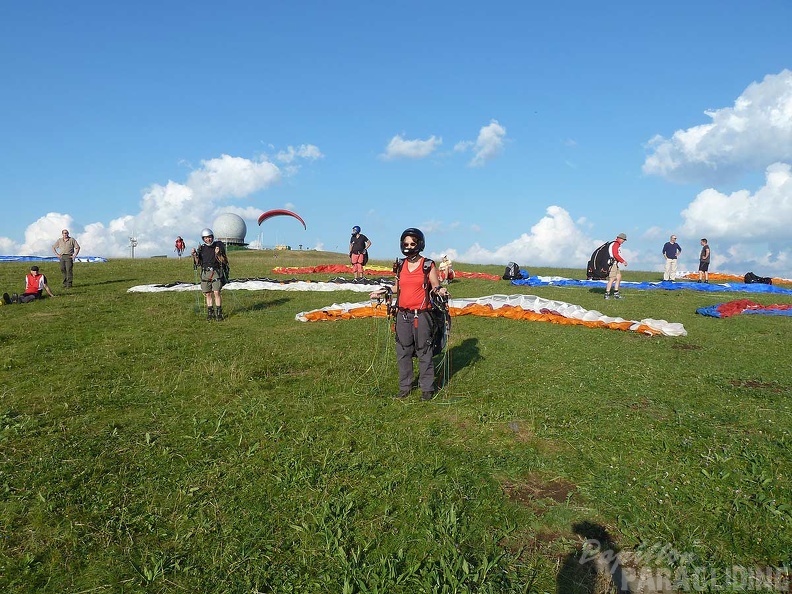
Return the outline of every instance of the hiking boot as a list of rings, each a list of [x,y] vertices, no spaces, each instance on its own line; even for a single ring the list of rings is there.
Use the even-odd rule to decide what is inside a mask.
[[[605,300],[609,300],[610,298],[610,294],[606,293],[605,292],[604,298]]]
[[[17,304],[21,302],[19,300],[19,296],[17,293],[13,293],[11,296],[11,303]]]
[[[214,308],[212,307],[208,307],[207,310],[207,321],[211,321],[215,319]]]
[[[613,296],[614,299],[621,299],[623,298],[617,291]]]
[[[218,321],[223,321],[224,317],[222,312],[222,308],[223,307],[219,306],[215,308],[215,319]]]
[[[435,395],[435,391],[424,391],[421,396],[421,400],[424,401],[429,401],[433,399]]]
[[[5,304],[11,304],[12,302],[10,297],[8,293],[4,293],[2,297]]]

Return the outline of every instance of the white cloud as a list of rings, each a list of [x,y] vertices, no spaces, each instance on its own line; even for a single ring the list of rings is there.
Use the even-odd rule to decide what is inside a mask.
[[[507,130],[494,119],[488,125],[481,128],[474,146],[475,154],[469,165],[475,167],[482,166],[501,152]]]
[[[712,188],[701,191],[682,213],[683,221],[681,232],[691,237],[708,239],[713,251],[712,269],[741,274],[749,270],[754,271],[761,276],[769,276],[773,274],[789,275],[792,262],[792,237],[789,232],[792,222],[792,165],[785,163],[775,163],[766,168],[764,186],[755,192],[743,189],[727,195]]]
[[[442,143],[442,139],[438,138],[433,135],[426,140],[406,140],[400,135],[396,135],[390,141],[385,151],[381,156],[384,160],[390,160],[400,158],[411,158],[415,159],[424,158],[433,153]]]
[[[262,211],[258,206],[223,206],[224,202],[230,198],[242,198],[270,187],[281,179],[282,173],[278,166],[266,160],[253,160],[225,155],[201,162],[201,167],[189,173],[185,183],[170,181],[163,185],[155,184],[146,189],[140,202],[140,212],[135,215],[123,215],[107,223],[97,222],[81,225],[75,222],[70,215],[50,212],[27,227],[23,244],[19,246],[0,244],[4,252],[43,256],[52,255],[51,246],[59,236],[61,229],[68,228],[80,244],[82,255],[110,257],[127,257],[131,256],[130,237],[137,239],[136,256],[169,255],[173,250],[172,240],[179,234],[188,242],[198,242],[200,229],[207,226],[222,212],[232,212],[250,220],[255,220]],[[312,145],[303,145],[294,152],[295,156],[314,159],[322,154]]]
[[[642,170],[648,174],[659,175],[674,181],[693,182],[726,180],[751,170],[761,169],[776,161],[792,161],[792,71],[786,69],[775,75],[768,75],[760,82],[754,82],[736,99],[734,106],[705,112],[712,122],[675,132],[669,140],[658,135],[648,143],[653,152],[646,159]]]
[[[516,239],[494,250],[488,250],[477,243],[463,252],[455,253],[455,257],[464,262],[485,264],[504,263],[511,261],[527,263],[537,266],[569,266],[576,262],[583,269],[593,250],[602,243],[587,236],[572,219],[566,210],[558,206],[551,206],[546,209],[546,215],[530,228],[530,233],[524,233]],[[444,253],[449,253],[453,250],[449,249]]]
[[[711,188],[700,192],[682,213],[684,232],[702,237],[730,239],[735,241],[759,243],[787,241],[792,237],[789,230],[792,225],[792,166],[785,163],[775,163],[766,168],[766,184],[753,194],[747,190],[741,190],[727,195]]]
[[[17,253],[23,255],[48,256],[54,256],[52,246],[59,237],[62,229],[68,229],[73,232],[74,228],[74,222],[71,216],[60,213],[50,212],[45,215],[26,228],[24,235],[24,242],[20,248],[15,247],[3,253]]]
[[[289,164],[299,158],[314,161],[324,157],[319,148],[314,145],[309,144],[307,145],[303,144],[296,148],[289,146],[285,151],[281,151],[276,154],[276,159],[283,163]]]
[[[205,196],[211,200],[226,198],[236,198],[248,195],[256,191],[267,188],[280,180],[281,172],[276,165],[268,161],[253,161],[239,157],[233,157],[225,154],[218,158],[202,161],[202,168],[191,173],[186,184],[197,196]]]
[[[667,236],[670,234],[664,229],[658,226],[652,226],[642,233],[642,238],[650,240],[658,240]]]

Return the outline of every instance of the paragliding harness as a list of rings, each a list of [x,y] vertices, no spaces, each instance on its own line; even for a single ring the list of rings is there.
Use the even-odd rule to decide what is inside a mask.
[[[744,284],[765,284],[772,285],[772,277],[760,277],[752,272],[747,272],[744,276]]]
[[[429,274],[434,263],[432,259],[424,258],[423,265],[424,280],[423,287],[426,293],[426,301],[430,306],[429,310],[432,335],[432,353],[434,357],[439,354],[445,349],[451,325],[451,320],[448,308],[448,296],[441,296],[434,293],[431,289]],[[398,303],[398,294],[394,303],[390,302],[391,293],[390,288],[386,287],[388,294],[388,317],[394,317],[400,309]],[[393,270],[398,280],[406,258],[399,258],[394,263]]]
[[[615,242],[609,241],[597,248],[592,254],[587,266],[587,280],[607,280],[610,268],[615,259],[611,256],[610,250],[610,246]]]
[[[214,242],[207,247],[213,247],[217,244],[219,244],[221,248],[221,252],[220,256],[223,260],[217,260],[219,267],[204,267],[202,263],[201,254],[201,248],[205,246],[199,246],[198,253],[199,255],[197,264],[193,264],[195,269],[200,267],[201,271],[206,270],[211,270],[212,272],[207,280],[210,282],[215,278],[215,274],[218,274],[221,283],[221,287],[225,286],[230,280],[230,268],[226,251],[225,246],[222,242]]]
[[[509,262],[506,267],[504,273],[502,277],[503,280],[513,280],[522,278],[522,274],[520,268],[518,264],[514,262]]]

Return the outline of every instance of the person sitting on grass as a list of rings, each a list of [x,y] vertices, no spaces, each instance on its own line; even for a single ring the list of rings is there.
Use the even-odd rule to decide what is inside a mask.
[[[438,274],[441,284],[446,285],[455,278],[455,274],[452,265],[452,261],[448,259],[447,255],[442,255],[442,259],[438,266]]]
[[[19,303],[26,303],[34,300],[43,298],[44,291],[49,297],[54,297],[47,283],[46,276],[39,272],[39,267],[34,265],[30,267],[30,272],[25,277],[25,292],[21,295],[14,294],[11,296],[4,292],[3,299],[6,304]]]

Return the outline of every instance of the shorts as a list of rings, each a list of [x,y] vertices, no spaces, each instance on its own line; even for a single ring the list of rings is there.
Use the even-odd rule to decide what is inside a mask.
[[[220,291],[222,286],[220,275],[221,274],[219,270],[211,269],[203,269],[201,272],[201,289],[203,293],[207,293]]]
[[[620,274],[620,269],[619,271],[618,263],[614,262],[609,269],[608,275],[608,279],[611,280],[616,280],[618,275]]]
[[[700,262],[698,270],[702,272],[707,272],[709,267],[710,262]]]

